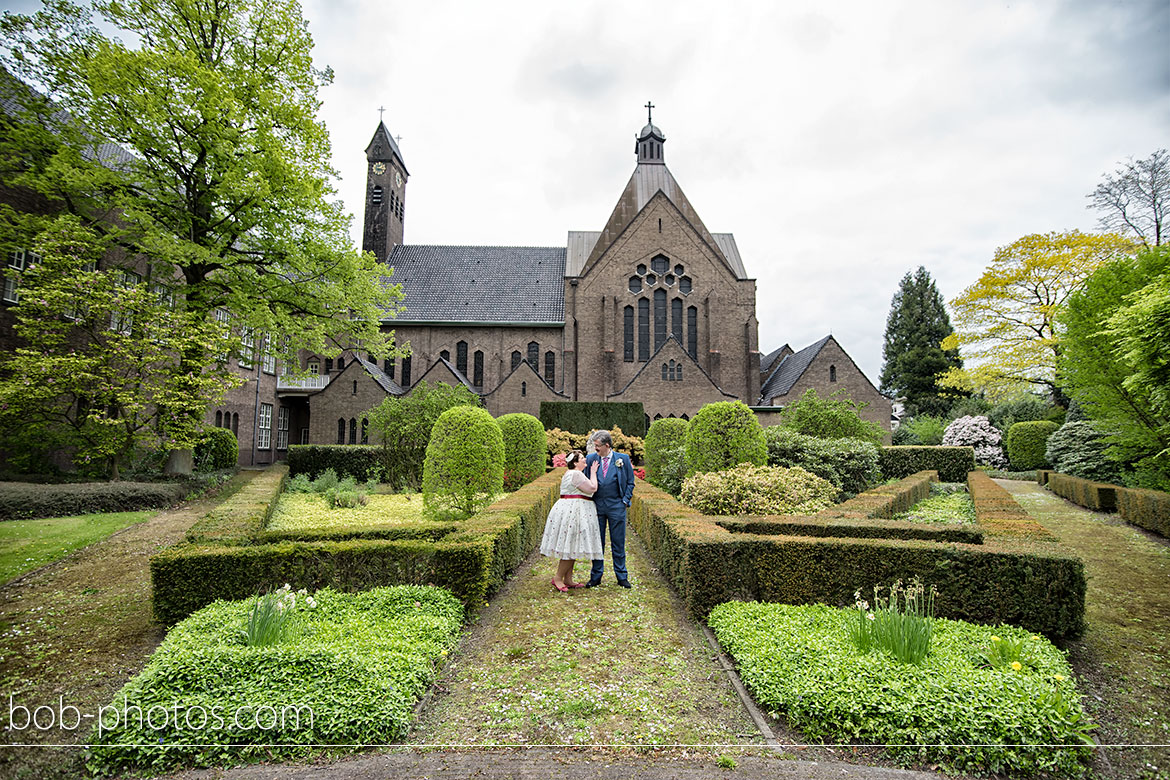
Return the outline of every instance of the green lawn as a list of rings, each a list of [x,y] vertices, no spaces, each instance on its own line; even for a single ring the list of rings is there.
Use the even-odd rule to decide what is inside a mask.
[[[351,508],[330,508],[322,495],[313,493],[284,493],[280,497],[266,528],[275,531],[297,531],[338,527],[404,525],[424,522],[423,511],[423,498],[421,494],[368,495],[368,505]]]
[[[154,516],[156,511],[89,514],[80,516],[8,521],[0,523],[0,584],[19,575],[61,558],[73,551],[105,538],[119,530],[144,521]]]

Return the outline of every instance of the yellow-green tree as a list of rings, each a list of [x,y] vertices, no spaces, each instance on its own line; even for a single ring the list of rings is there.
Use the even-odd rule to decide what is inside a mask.
[[[1055,318],[1068,298],[1096,268],[1115,258],[1133,253],[1135,246],[1129,239],[1115,234],[1086,234],[1075,230],[1062,233],[1031,234],[997,250],[993,260],[978,281],[951,301],[956,330],[940,344],[944,350],[959,348],[966,362],[964,369],[952,368],[940,378],[940,385],[970,390],[978,389],[993,397],[1007,396],[1023,387],[1048,392],[1057,400],[1062,398],[1056,376],[1060,347]]]

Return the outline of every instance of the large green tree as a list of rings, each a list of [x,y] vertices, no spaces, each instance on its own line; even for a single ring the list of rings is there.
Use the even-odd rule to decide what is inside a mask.
[[[1055,324],[1058,311],[1089,274],[1107,262],[1131,253],[1135,246],[1125,237],[1111,234],[1084,234],[1076,230],[1063,233],[1031,234],[997,250],[993,260],[979,280],[951,302],[957,328],[941,345],[944,350],[962,349],[967,366],[951,369],[939,380],[941,385],[962,389],[979,389],[992,398],[1010,397],[1025,388],[1048,395],[1063,407],[1066,402],[1057,381],[1057,365],[1061,347]]]
[[[908,273],[903,277],[891,303],[886,325],[881,382],[882,392],[905,398],[906,409],[912,415],[922,414],[937,415],[945,414],[955,400],[955,390],[938,386],[938,376],[952,368],[962,368],[962,362],[957,349],[943,350],[939,344],[954,331],[943,300],[927,270],[921,266],[912,274]]]
[[[185,343],[174,379],[176,392],[208,401],[201,373],[225,370],[216,358],[224,351],[245,354],[253,349],[259,333],[276,334],[271,345],[284,364],[296,368],[296,350],[358,345],[379,357],[392,350],[392,334],[382,332],[381,321],[394,314],[402,291],[385,281],[386,269],[352,247],[348,217],[335,197],[327,131],[317,118],[319,89],[332,75],[312,66],[312,41],[298,5],[290,0],[96,0],[89,6],[54,0],[32,16],[7,14],[0,23],[0,58],[13,78],[3,78],[4,95],[12,109],[0,137],[0,166],[4,186],[38,193],[49,216],[4,208],[0,215],[8,243],[30,245],[56,213],[74,214],[119,259],[149,258],[150,272],[143,284],[165,287],[179,313],[197,323],[227,318],[231,326],[222,344]],[[191,446],[200,414],[188,408],[184,426],[175,421],[169,441],[175,448]]]

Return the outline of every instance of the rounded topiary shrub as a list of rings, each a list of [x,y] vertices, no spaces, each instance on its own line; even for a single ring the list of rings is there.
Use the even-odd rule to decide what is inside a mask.
[[[501,431],[504,447],[504,490],[513,491],[544,474],[547,460],[547,441],[545,429],[539,419],[531,415],[522,413],[514,413],[501,416],[496,421]]]
[[[222,428],[212,428],[202,434],[193,451],[193,457],[195,469],[202,472],[212,471],[236,467],[238,461],[239,447],[237,437],[230,429]]]
[[[644,444],[645,452],[646,478],[650,483],[677,496],[686,475],[686,439],[689,421],[677,418],[664,418],[653,421],[647,433]]]
[[[682,501],[707,515],[812,514],[833,504],[838,491],[833,484],[799,467],[791,468],[760,466],[745,463],[723,471],[698,473],[690,476],[684,481],[680,495]]]
[[[468,406],[458,406],[444,411],[435,422],[426,451],[423,472],[423,489],[424,507],[428,516],[437,519],[465,519],[480,510],[502,492],[505,450],[499,425],[485,409]]]
[[[756,416],[747,405],[740,401],[711,403],[701,408],[688,425],[686,440],[686,461],[688,474],[722,470],[744,462],[762,466],[767,463],[767,446],[762,428]]]
[[[1066,423],[1048,437],[1045,456],[1055,470],[1063,474],[1101,482],[1116,482],[1118,477],[1118,466],[1105,455],[1107,444],[1103,435],[1088,421],[1080,420]]]
[[[1012,468],[1017,471],[1025,471],[1049,467],[1046,455],[1047,439],[1060,427],[1057,423],[1045,420],[1015,422],[1009,429],[1006,438],[1007,455]]]
[[[844,495],[856,495],[881,479],[879,448],[868,440],[852,438],[824,439],[802,434],[782,425],[765,428],[768,453],[768,464],[772,466],[793,467],[798,466],[834,484]]]
[[[978,464],[991,466],[993,468],[1002,468],[1008,465],[1002,449],[1002,436],[999,430],[992,426],[986,416],[962,416],[949,424],[944,434],[942,444],[946,446],[971,446],[974,450],[975,459]]]

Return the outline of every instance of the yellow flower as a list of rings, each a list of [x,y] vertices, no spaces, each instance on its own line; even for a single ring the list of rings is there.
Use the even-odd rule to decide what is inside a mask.
[[[1042,641],[1040,640],[1043,638],[1038,635],[1034,635],[1033,634],[1032,639],[1036,641]]]
[[[1013,661],[1011,664],[1011,668],[1016,671],[1023,669],[1021,663],[1017,661]]]
[[[999,636],[993,635],[991,637],[991,641],[993,642],[997,642],[1001,641]]]
[[[1066,679],[1064,675],[1060,674],[1055,674],[1054,677],[1058,682],[1064,681]]]

